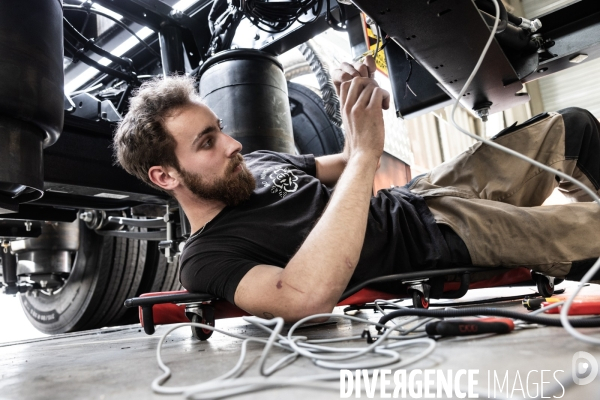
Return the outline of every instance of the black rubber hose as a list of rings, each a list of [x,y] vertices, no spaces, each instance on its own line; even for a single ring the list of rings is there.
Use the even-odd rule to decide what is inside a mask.
[[[227,10],[228,6],[228,2],[225,0],[215,0],[212,5],[209,14],[208,19],[209,23],[209,27],[211,34],[214,34],[214,25],[218,18]]]
[[[389,321],[395,318],[405,316],[415,316],[441,318],[461,317],[470,316],[482,316],[480,315],[506,317],[549,326],[563,327],[559,318],[543,317],[535,315],[524,314],[520,312],[506,310],[494,308],[480,307],[467,308],[451,310],[408,309],[401,309],[390,313],[382,317],[379,321],[380,324],[384,324]],[[579,319],[570,319],[570,322],[573,327],[600,327],[600,316],[595,318]]]
[[[346,290],[342,295],[339,301],[342,301],[366,287],[369,286],[381,283],[398,281],[402,285],[402,281],[415,280],[425,280],[431,278],[459,274],[463,274],[467,272],[484,272],[507,270],[504,268],[498,267],[494,268],[476,267],[462,267],[460,268],[443,269],[427,271],[418,271],[382,276],[370,279],[362,282]]]
[[[504,5],[501,0],[497,0],[500,11],[500,21],[497,28],[496,35],[502,32],[506,29],[508,22],[508,14]],[[475,4],[479,10],[484,11],[493,16],[497,15],[496,14],[495,8],[493,4],[490,0],[475,0]]]
[[[520,27],[508,24],[503,32],[496,34],[496,38],[503,48],[509,48],[516,51],[528,51],[535,52],[538,48],[535,42],[531,41],[531,32]],[[484,11],[479,12],[489,25],[493,25],[495,18]]]
[[[90,50],[99,55],[103,57],[107,58],[113,62],[127,68],[131,67],[130,63],[120,57],[116,56],[109,52],[94,44],[94,42],[84,36],[78,31],[74,28],[72,24],[65,18],[63,18],[63,24],[64,30],[70,34],[80,43],[84,44],[84,50]],[[81,52],[78,49],[77,52]]]
[[[523,19],[508,12],[507,13],[508,20],[511,24],[512,23],[517,26],[520,26],[522,22]]]
[[[121,27],[126,30],[131,34],[143,45],[155,56],[160,58],[160,55],[154,50],[129,27],[124,23],[118,19],[110,15],[98,10],[91,8],[67,4],[63,4],[63,8],[67,10],[71,10],[80,12],[84,12],[88,14],[91,13],[99,15],[111,20]]]

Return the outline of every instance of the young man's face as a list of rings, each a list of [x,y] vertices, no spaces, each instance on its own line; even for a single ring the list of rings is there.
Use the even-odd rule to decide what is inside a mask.
[[[175,153],[180,165],[179,175],[184,185],[197,196],[204,199],[221,201],[227,205],[235,206],[248,199],[255,187],[255,180],[248,170],[240,153],[242,147],[240,143],[221,131],[220,122],[217,116],[206,106],[195,102],[178,110],[165,120],[165,127],[173,136],[177,144]]]

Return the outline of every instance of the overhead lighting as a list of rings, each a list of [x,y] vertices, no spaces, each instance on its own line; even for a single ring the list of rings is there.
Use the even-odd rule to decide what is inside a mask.
[[[180,1],[173,5],[172,8],[175,10],[184,11],[191,7],[193,4],[197,3],[198,0],[180,0]]]
[[[92,8],[93,9],[100,11],[116,19],[121,20],[122,20],[123,16],[109,9],[99,5],[95,3],[93,3]]]
[[[114,18],[120,20],[124,17],[123,16],[111,10],[96,3],[89,2],[92,3],[91,8],[102,12],[109,15]],[[82,3],[84,3],[88,0],[76,0]]]

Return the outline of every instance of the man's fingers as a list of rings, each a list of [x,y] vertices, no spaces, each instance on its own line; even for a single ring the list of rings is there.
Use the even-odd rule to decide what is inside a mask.
[[[379,89],[383,92],[382,95],[382,101],[381,105],[384,110],[385,110],[389,109],[390,105],[390,93],[387,91],[383,89]]]
[[[375,61],[373,57],[369,55],[369,56],[366,57],[364,61],[364,66],[365,64],[368,70],[369,76],[370,77],[374,77],[375,72],[376,70],[376,66]]]
[[[367,78],[371,77],[370,72],[368,69],[367,65],[366,65],[363,63],[357,63],[354,65],[354,69],[361,75],[359,76]]]
[[[338,94],[342,105],[346,104],[346,102],[349,90],[351,85],[351,81],[346,81],[339,84]]]
[[[362,88],[358,97],[354,105],[360,109],[364,109],[370,106],[373,96],[378,87],[376,83],[372,82],[367,84]]]
[[[340,99],[345,108],[349,111],[356,104],[358,99],[362,92],[368,90],[367,86],[371,85],[375,87],[378,86],[374,80],[367,78],[354,78],[350,83],[349,88],[346,95]],[[369,95],[370,96],[372,89],[369,89]],[[347,85],[345,82],[342,86],[343,87]]]
[[[339,95],[340,85],[344,82],[349,81],[355,77],[360,77],[361,75],[353,66],[343,61],[340,66],[340,67],[334,70],[332,76],[334,85]]]
[[[334,71],[333,76],[333,82],[335,87],[338,94],[340,93],[340,85],[345,82],[350,81],[353,77],[353,76],[346,72],[338,69]]]
[[[369,97],[368,107],[378,108],[379,107],[386,109],[389,107],[389,93],[385,90],[379,87],[375,87]],[[387,107],[381,107],[386,102],[387,97]]]
[[[367,55],[362,63],[359,62],[355,63],[353,68],[359,72],[362,77],[373,78],[376,70],[376,65],[374,60],[372,56]]]

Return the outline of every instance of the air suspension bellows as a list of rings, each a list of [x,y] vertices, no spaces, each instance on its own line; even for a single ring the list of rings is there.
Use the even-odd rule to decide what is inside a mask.
[[[14,0],[12,1],[0,1],[0,205],[0,214],[18,211],[18,204],[41,197],[43,188],[43,172],[42,149],[54,143],[62,130],[64,116],[63,89],[64,82],[63,69],[63,50],[62,5],[61,0]]]
[[[243,154],[258,150],[271,150],[288,153],[294,153],[293,131],[286,82],[282,67],[275,57],[262,51],[244,49],[242,50],[230,50],[219,53],[205,62],[200,71],[200,94],[204,102],[224,121],[224,131],[243,144]]]

